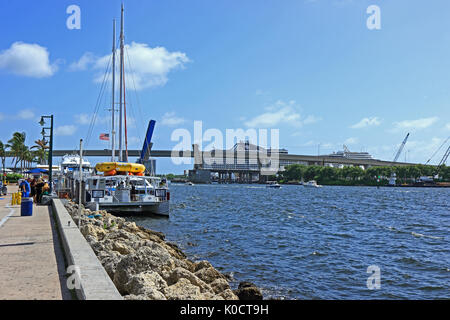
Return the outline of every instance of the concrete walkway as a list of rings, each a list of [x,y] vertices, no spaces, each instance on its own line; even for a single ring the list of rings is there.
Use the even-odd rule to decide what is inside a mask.
[[[51,300],[72,299],[72,296],[66,285],[64,256],[55,226],[55,222],[49,206],[33,206],[33,216],[20,216],[20,206],[10,206],[11,200],[11,193],[6,196],[0,196],[0,300],[11,300],[15,299],[26,300]],[[16,191],[16,187],[9,187],[9,191]]]

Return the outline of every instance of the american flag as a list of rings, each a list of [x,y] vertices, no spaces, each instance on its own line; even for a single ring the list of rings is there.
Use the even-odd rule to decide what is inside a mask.
[[[109,134],[107,133],[101,133],[99,137],[100,140],[105,140],[109,141]]]

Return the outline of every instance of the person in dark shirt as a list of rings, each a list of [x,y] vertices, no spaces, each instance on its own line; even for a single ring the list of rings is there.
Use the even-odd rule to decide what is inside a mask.
[[[36,202],[39,203],[41,202],[42,194],[42,190],[44,186],[44,182],[41,177],[37,182],[36,185]]]
[[[35,203],[36,201],[36,197],[35,199],[36,193],[36,179],[32,179],[30,185],[31,189],[30,198],[31,196],[34,200]]]

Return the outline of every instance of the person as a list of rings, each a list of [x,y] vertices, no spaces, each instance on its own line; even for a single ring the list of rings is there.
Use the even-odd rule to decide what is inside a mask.
[[[31,181],[30,185],[31,189],[30,198],[31,196],[34,200],[35,203],[36,201],[36,180],[34,177]]]
[[[44,182],[44,185],[42,189],[42,194],[44,195],[48,195],[49,193],[50,188],[48,182]]]
[[[29,197],[30,195],[30,183],[31,179],[24,179],[19,186],[20,189],[22,193],[22,198]]]
[[[136,188],[134,184],[132,184],[131,189],[131,200],[133,201],[137,201],[137,195]]]
[[[39,203],[41,202],[42,192],[43,192],[42,190],[44,186],[44,182],[43,182],[42,178],[39,178],[36,184],[36,202]]]

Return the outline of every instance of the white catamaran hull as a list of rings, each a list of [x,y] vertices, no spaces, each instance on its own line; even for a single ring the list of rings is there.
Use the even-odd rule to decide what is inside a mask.
[[[125,216],[128,215],[142,215],[142,216],[155,214],[156,215],[169,216],[170,206],[168,200],[163,202],[156,203],[138,202],[132,202],[128,203],[124,202],[116,203],[99,203],[99,209],[108,211],[112,214]]]

